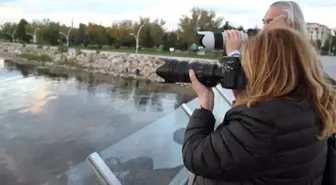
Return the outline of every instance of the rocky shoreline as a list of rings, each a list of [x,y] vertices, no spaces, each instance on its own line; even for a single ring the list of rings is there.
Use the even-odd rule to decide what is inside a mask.
[[[23,76],[27,77],[32,75],[35,76],[42,76],[49,79],[58,80],[67,80],[72,78],[80,84],[89,84],[90,87],[94,87],[100,84],[110,84],[115,87],[117,86],[121,88],[135,88],[139,91],[149,93],[157,93],[161,92],[170,93],[176,93],[180,95],[185,99],[189,101],[196,97],[195,92],[191,88],[189,83],[189,85],[157,83],[158,82],[152,82],[148,80],[136,80],[128,78],[113,77],[111,76],[98,73],[92,73],[80,70],[74,70],[66,69],[59,67],[48,68],[42,67],[37,67],[32,65],[22,64],[18,62],[14,62],[12,61],[5,61],[3,66],[7,69],[20,71]]]
[[[163,81],[155,72],[158,67],[162,65],[162,63],[157,56],[142,55],[102,51],[70,49],[66,52],[61,52],[57,47],[39,47],[36,45],[27,45],[15,43],[0,43],[0,56],[8,60],[12,60],[16,63],[34,65],[47,68],[60,67],[72,70],[75,69],[79,69],[86,72],[103,74],[115,77],[123,77],[127,78],[147,80],[155,82],[161,82]],[[189,60],[192,62],[201,60]],[[202,60],[209,62],[213,60]],[[33,58],[40,58],[38,60]]]

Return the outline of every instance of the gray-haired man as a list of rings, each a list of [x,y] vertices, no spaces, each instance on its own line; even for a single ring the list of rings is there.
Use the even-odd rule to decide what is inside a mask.
[[[264,26],[266,26],[271,23],[277,18],[276,24],[286,24],[286,25],[291,27],[307,37],[308,39],[308,31],[307,26],[302,10],[298,4],[296,2],[292,1],[277,1],[273,3],[272,3],[267,11],[264,16],[263,20]],[[231,56],[235,56],[239,57],[240,53],[239,48],[232,48],[231,51],[227,51],[228,55]],[[336,81],[330,77],[326,74],[334,86],[336,86]],[[278,19],[281,15],[285,18],[281,20]],[[233,34],[235,33],[229,31],[227,35],[229,34]]]
[[[285,24],[302,33],[303,34],[308,36],[308,33],[306,24],[302,11],[300,7],[296,2],[290,1],[277,1],[272,4],[271,5],[267,11],[263,19],[264,26],[266,26],[276,19],[277,19],[276,23],[277,24]],[[239,48],[232,48],[232,51],[227,51],[229,56],[240,56]],[[231,37],[231,35],[233,35],[235,31],[231,30],[230,31],[226,31],[228,32],[227,36]],[[281,16],[285,17],[285,19],[281,20],[278,19]]]

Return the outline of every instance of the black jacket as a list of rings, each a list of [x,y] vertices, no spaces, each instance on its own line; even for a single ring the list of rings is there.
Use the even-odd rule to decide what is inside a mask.
[[[196,175],[196,179],[195,184],[200,185],[267,185],[321,185],[323,172],[325,167],[327,150],[326,140],[318,140],[316,136],[321,132],[322,127],[321,122],[314,110],[307,102],[283,99],[261,102],[248,109],[244,104],[231,109],[227,112],[223,123],[214,131],[215,119],[212,112],[202,109],[196,109],[193,113],[188,124],[185,134],[183,149],[183,158],[185,167],[192,173]]]

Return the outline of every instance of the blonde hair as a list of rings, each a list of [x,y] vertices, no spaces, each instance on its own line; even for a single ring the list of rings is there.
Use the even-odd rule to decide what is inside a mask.
[[[332,86],[325,76],[320,64],[318,57],[312,50],[309,41],[303,36],[294,30],[289,28],[276,28],[272,29],[266,29],[261,32],[246,45],[243,58],[244,66],[243,66],[248,83],[247,90],[249,95],[245,97],[239,97],[234,105],[246,104],[249,107],[254,104],[262,101],[280,98],[288,96],[290,93],[302,88],[308,101],[312,103],[314,108],[318,114],[323,124],[323,129],[319,138],[323,138],[335,132],[336,128],[336,91]]]

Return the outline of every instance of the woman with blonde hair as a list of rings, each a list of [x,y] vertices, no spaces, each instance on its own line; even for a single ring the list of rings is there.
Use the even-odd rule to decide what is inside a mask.
[[[233,107],[227,112],[223,123],[214,130],[215,119],[212,113],[214,105],[214,95],[212,90],[202,85],[197,79],[193,71],[190,71],[192,86],[198,96],[199,106],[193,113],[186,129],[183,148],[183,156],[184,164],[189,171],[195,175],[190,184],[201,185],[228,185],[232,184],[261,185],[321,185],[326,162],[327,148],[327,137],[336,131],[336,91],[325,77],[318,58],[311,48],[308,40],[293,30],[281,27],[270,29],[265,29],[261,32],[246,45],[242,61],[247,83],[246,90],[246,96],[237,98]],[[240,39],[228,39],[225,44],[240,44]]]

